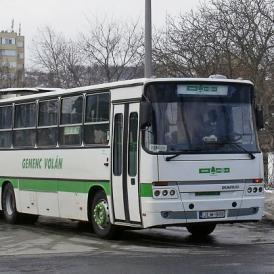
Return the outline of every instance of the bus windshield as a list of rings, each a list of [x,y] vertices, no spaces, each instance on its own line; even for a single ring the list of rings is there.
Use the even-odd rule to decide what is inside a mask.
[[[152,110],[151,123],[144,130],[144,144],[146,149],[150,152],[164,154],[180,152],[193,153],[241,153],[245,150],[252,152],[258,152],[257,140],[254,125],[252,111],[252,86],[247,84],[215,83],[206,82],[204,83],[188,82],[190,83],[156,83],[150,84],[145,88],[144,101],[150,102]]]

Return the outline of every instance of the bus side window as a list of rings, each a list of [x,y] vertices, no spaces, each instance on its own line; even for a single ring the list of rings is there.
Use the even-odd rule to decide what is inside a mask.
[[[85,144],[92,145],[104,144],[108,144],[109,138],[109,121],[110,97],[108,93],[102,93],[104,94],[88,95],[86,99],[86,112],[85,117],[84,136],[84,140]]]
[[[15,109],[14,130],[14,139],[13,141],[14,147],[33,147],[35,146],[36,136],[36,129],[35,131],[36,123],[36,103],[25,103],[21,104],[15,105]]]
[[[60,145],[69,145],[80,146],[82,143],[82,118],[83,100],[83,96],[72,96],[74,97],[70,97],[62,98],[61,113],[61,121],[59,129],[60,139]]]
[[[58,130],[57,126],[58,122],[58,99],[54,99],[52,100],[41,101],[40,100],[39,105],[38,128],[37,133],[38,134],[37,139],[37,144],[39,147],[52,146],[56,146],[57,144],[58,134]]]
[[[0,148],[10,148],[12,143],[12,106],[3,106],[5,107],[0,107]]]

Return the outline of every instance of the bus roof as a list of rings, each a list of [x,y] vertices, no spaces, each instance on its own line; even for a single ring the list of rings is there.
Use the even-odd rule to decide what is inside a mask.
[[[231,79],[205,78],[141,78],[139,79],[120,81],[102,84],[80,87],[68,89],[54,89],[54,91],[49,91],[51,90],[45,88],[46,92],[41,93],[44,89],[36,90],[40,92],[40,93],[35,94],[9,98],[0,100],[0,103],[21,101],[24,100],[42,98],[46,97],[59,96],[67,95],[81,92],[111,89],[115,89],[125,87],[145,85],[149,83],[170,82],[204,82],[234,83],[254,85],[250,80]],[[15,88],[14,90],[20,90]],[[30,89],[25,89],[28,90]]]
[[[10,88],[0,89],[0,93],[4,93],[19,92],[27,91],[35,93],[49,92],[54,91],[60,90],[60,88],[46,88],[40,87],[34,88],[30,88],[24,87],[26,88]]]

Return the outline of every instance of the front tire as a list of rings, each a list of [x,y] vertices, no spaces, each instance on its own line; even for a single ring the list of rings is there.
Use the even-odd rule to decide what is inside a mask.
[[[20,214],[17,212],[16,205],[16,201],[13,187],[11,183],[9,183],[4,187],[3,194],[3,199],[2,206],[5,219],[9,224],[15,224],[19,223]]]
[[[93,227],[95,233],[101,238],[107,239],[111,239],[115,237],[116,233],[117,230],[115,226],[111,224],[109,214],[109,208],[107,198],[104,192],[102,191],[98,191],[94,196],[94,197],[91,204],[89,217]]]
[[[212,223],[196,223],[192,224],[188,224],[186,227],[189,232],[196,238],[202,238],[206,237],[212,233],[215,229],[216,228],[216,224]]]

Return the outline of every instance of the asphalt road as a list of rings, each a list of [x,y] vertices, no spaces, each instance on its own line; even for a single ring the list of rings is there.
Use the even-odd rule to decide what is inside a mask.
[[[78,222],[48,218],[40,218],[36,225],[20,225],[14,226],[5,224],[4,219],[0,219],[0,273],[109,273],[113,274],[134,273],[164,274],[176,273],[274,273],[274,228],[273,224],[266,222],[229,225],[219,225],[212,236],[203,241],[198,241],[192,238],[184,228],[173,227],[166,229],[151,229],[139,231],[124,231],[119,240],[109,241],[98,239],[90,230],[88,225],[79,226]]]

